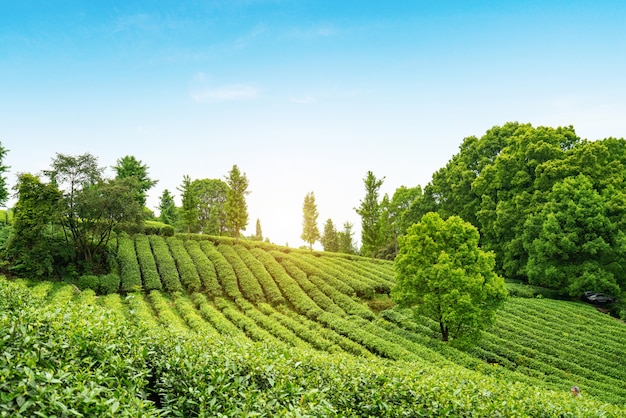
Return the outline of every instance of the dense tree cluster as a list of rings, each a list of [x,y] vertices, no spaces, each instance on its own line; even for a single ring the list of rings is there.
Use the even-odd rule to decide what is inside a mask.
[[[457,215],[477,227],[481,236],[481,246],[496,253],[496,270],[505,277],[522,280],[556,289],[564,294],[579,295],[585,290],[616,292],[625,287],[626,249],[625,243],[626,187],[624,180],[626,169],[626,140],[611,138],[595,141],[581,140],[572,127],[533,127],[528,124],[509,123],[493,128],[480,138],[468,137],[445,167],[436,172],[421,197],[412,202],[407,219],[414,224],[427,212],[437,212],[444,218]]]

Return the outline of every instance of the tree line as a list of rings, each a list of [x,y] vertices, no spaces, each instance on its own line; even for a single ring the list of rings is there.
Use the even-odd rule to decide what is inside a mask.
[[[39,175],[28,173],[19,173],[14,188],[17,201],[11,211],[12,219],[0,231],[0,239],[4,271],[14,275],[33,278],[76,278],[83,275],[107,273],[110,269],[109,244],[114,232],[141,232],[146,230],[146,222],[162,220],[155,232],[172,236],[175,231],[198,232],[234,236],[237,240],[248,222],[248,215],[245,199],[248,183],[245,173],[241,173],[235,164],[224,180],[191,180],[186,175],[180,188],[182,195],[182,207],[176,207],[171,193],[165,189],[161,197],[160,214],[157,218],[145,205],[147,193],[158,182],[149,177],[148,167],[133,156],[121,157],[113,167],[115,178],[107,178],[96,157],[87,153],[76,156],[57,154],[50,167]],[[5,203],[9,195],[3,174],[8,168],[0,163],[0,202]],[[0,162],[8,151],[0,145]],[[257,239],[261,239],[260,225],[257,220]]]
[[[480,248],[495,253],[495,271],[504,277],[555,289],[565,295],[578,295],[587,289],[617,294],[626,286],[626,192],[624,184],[626,165],[626,143],[624,139],[608,138],[596,141],[582,140],[571,127],[538,127],[512,122],[488,130],[482,137],[470,136],[463,140],[457,153],[424,186],[398,187],[392,195],[379,195],[385,178],[368,171],[363,179],[365,193],[355,210],[361,220],[361,246],[356,248],[352,223],[345,222],[342,229],[328,218],[320,232],[314,192],[307,193],[303,206],[302,240],[310,247],[319,241],[325,251],[336,251],[392,260],[397,257],[402,237],[430,211],[445,219],[456,216],[478,228]],[[1,231],[6,266],[16,273],[44,276],[63,273],[64,268],[86,271],[106,268],[106,246],[113,230],[139,228],[147,220],[157,220],[169,226],[169,231],[231,236],[239,239],[249,223],[246,201],[248,180],[235,164],[223,179],[193,179],[185,175],[179,189],[182,205],[178,207],[171,192],[165,189],[159,199],[159,216],[145,208],[146,194],[158,181],[149,178],[147,166],[131,155],[119,159],[114,167],[115,178],[105,179],[95,157],[88,154],[77,156],[58,155],[41,176],[25,173],[18,175],[13,225]],[[1,163],[8,152],[0,145],[0,203],[9,198],[5,178],[1,176],[8,168]],[[257,218],[255,232],[245,239],[266,240]]]
[[[562,295],[579,296],[586,290],[619,294],[626,285],[626,140],[611,137],[594,141],[580,139],[572,126],[554,128],[511,122],[488,130],[481,138],[471,136],[464,139],[457,153],[433,175],[426,187],[398,188],[390,199],[387,195],[379,198],[379,190],[384,180],[369,172],[364,179],[365,196],[356,210],[361,217],[362,235],[361,254],[381,258],[394,259],[398,253],[398,238],[407,234],[408,229],[428,213],[435,212],[445,219],[456,216],[476,227],[480,234],[480,247],[495,254],[496,272],[507,278],[554,289]]]

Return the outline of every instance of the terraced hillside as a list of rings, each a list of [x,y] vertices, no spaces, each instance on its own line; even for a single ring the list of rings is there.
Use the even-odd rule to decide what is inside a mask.
[[[479,346],[466,353],[437,341],[437,324],[399,308],[377,310],[390,305],[387,295],[393,284],[393,263],[360,258],[287,249],[266,244],[201,237],[164,237],[120,236],[117,243],[121,292],[98,296],[91,290],[80,291],[68,284],[20,282],[9,286],[28,289],[28,296],[47,303],[36,302],[32,309],[50,320],[55,330],[77,331],[82,337],[82,326],[93,326],[103,314],[112,334],[117,326],[132,330],[126,339],[144,367],[137,374],[140,383],[115,395],[128,402],[145,401],[147,414],[170,413],[187,417],[205,411],[208,416],[256,411],[262,415],[373,416],[465,415],[470,416],[588,416],[592,415],[621,416],[626,410],[625,367],[621,360],[626,341],[626,326],[580,303],[535,299],[510,299]],[[0,386],[6,387],[13,374],[4,370],[16,360],[5,356]],[[90,356],[94,350],[106,358],[95,362],[104,374],[122,371],[108,369],[106,355],[92,347],[87,350]],[[568,392],[571,385],[581,386],[583,398],[572,398]],[[73,310],[93,312],[93,316],[76,314]],[[119,376],[104,381],[127,381]],[[85,325],[70,325],[73,319]],[[62,315],[59,306],[70,311]],[[18,396],[10,401],[18,406]],[[116,344],[107,338],[102,343]]]

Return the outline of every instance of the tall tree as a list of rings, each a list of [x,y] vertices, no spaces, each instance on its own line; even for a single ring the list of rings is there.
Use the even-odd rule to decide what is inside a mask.
[[[333,252],[339,252],[339,238],[338,233],[330,217],[326,222],[324,227],[324,231],[322,236],[320,240],[323,247],[324,251]]]
[[[305,197],[303,207],[303,222],[302,224],[303,228],[301,236],[304,242],[309,243],[309,248],[312,252],[312,245],[319,240],[320,236],[317,221],[319,215],[315,201],[315,197],[313,192],[308,192]]]
[[[196,230],[198,223],[198,199],[192,187],[192,181],[188,175],[184,175],[182,185],[177,189],[181,192],[182,206],[180,211],[182,219],[189,235],[194,230]]]
[[[12,232],[6,244],[6,258],[10,264],[9,270],[22,277],[50,279],[55,267],[54,259],[55,253],[61,253],[63,245],[53,241],[47,233],[53,219],[61,194],[59,190],[51,184],[42,183],[38,177],[27,173],[18,174],[17,183],[15,187],[18,199],[15,205]]]
[[[157,184],[158,180],[153,180],[148,177],[148,167],[133,156],[125,156],[124,158],[118,159],[116,165],[112,167],[115,170],[117,179],[132,178],[136,180],[136,199],[141,206],[145,206],[147,191]]]
[[[175,204],[174,197],[169,191],[170,190],[164,189],[160,197],[159,208],[160,213],[159,216],[159,220],[164,223],[169,225],[173,225],[177,222],[178,218],[177,213],[177,209]]]
[[[227,199],[225,207],[227,218],[227,226],[237,241],[240,235],[240,231],[246,228],[248,221],[248,216],[247,205],[245,197],[250,192],[247,190],[249,183],[245,173],[241,173],[237,165],[233,165],[226,178],[226,181],[229,187],[227,195]]]
[[[8,151],[7,149],[3,147],[0,142],[0,206],[4,205],[8,197],[8,193],[6,181],[4,174],[8,169],[9,167],[3,164],[4,159]]]
[[[339,252],[347,254],[356,254],[357,249],[353,239],[354,233],[352,230],[353,226],[351,223],[346,221],[343,226],[344,227],[343,231],[338,231],[337,234],[339,245]]]
[[[503,279],[494,272],[495,262],[493,253],[482,251],[479,246],[479,233],[475,227],[455,215],[444,221],[437,213],[430,213],[425,215],[420,222],[410,227],[406,235],[400,239],[400,251],[395,261],[396,285],[392,290],[392,298],[401,306],[414,307],[417,313],[428,317],[439,323],[442,341],[451,341],[460,346],[466,346],[475,343],[484,329],[493,323],[496,311],[506,298],[507,292]]]
[[[218,236],[224,234],[227,228],[226,224],[227,218],[225,208],[228,195],[228,185],[223,181],[219,179],[201,179],[192,181],[191,188],[198,203],[198,222],[200,230],[205,234]]]
[[[263,235],[260,220],[261,219],[257,218],[256,223],[255,231],[254,240],[259,241],[263,241]]]
[[[371,254],[372,260],[382,244],[383,239],[381,231],[381,207],[379,201],[379,190],[382,185],[385,178],[377,179],[371,171],[368,171],[364,180],[366,194],[364,199],[360,203],[360,207],[355,211],[361,216],[362,234],[361,242],[362,246],[361,252],[364,254]]]

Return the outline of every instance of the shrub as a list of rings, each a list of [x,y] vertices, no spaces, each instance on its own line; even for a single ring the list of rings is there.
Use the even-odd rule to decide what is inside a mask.
[[[110,273],[100,277],[99,289],[99,293],[105,295],[114,293],[118,292],[121,280],[119,275],[114,273]]]
[[[96,291],[99,289],[99,283],[100,281],[98,276],[92,275],[81,275],[78,281],[78,287],[82,290],[90,289]]]

